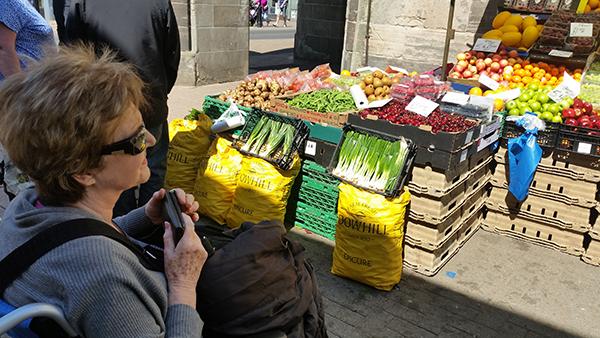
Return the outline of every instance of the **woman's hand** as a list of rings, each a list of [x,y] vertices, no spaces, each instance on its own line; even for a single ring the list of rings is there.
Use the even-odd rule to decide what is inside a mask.
[[[162,202],[166,195],[166,189],[160,189],[159,191],[155,192],[149,202],[146,204],[145,209],[146,216],[155,224],[162,224],[165,220],[162,213]],[[192,221],[195,222],[199,220],[199,216],[196,212],[199,206],[192,194],[186,194],[182,189],[176,188],[176,195],[182,212],[190,216]]]
[[[174,243],[173,230],[171,223],[165,222],[165,232],[163,237],[164,243],[164,254],[165,272],[169,287],[169,305],[180,304],[185,304],[196,308],[196,285],[200,276],[201,271],[208,255],[202,244],[200,239],[194,230],[194,225],[191,218],[182,212],[182,218],[185,224],[185,228],[183,236],[177,244]]]

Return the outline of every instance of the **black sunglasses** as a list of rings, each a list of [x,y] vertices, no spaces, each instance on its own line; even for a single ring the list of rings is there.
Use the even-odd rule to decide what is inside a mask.
[[[146,141],[147,131],[143,125],[142,125],[135,135],[126,139],[107,145],[103,146],[101,150],[101,155],[109,155],[117,153],[122,153],[132,155],[136,155],[142,153],[146,149],[147,145]]]

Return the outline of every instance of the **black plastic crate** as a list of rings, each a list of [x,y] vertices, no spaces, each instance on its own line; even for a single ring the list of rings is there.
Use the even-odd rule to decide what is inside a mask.
[[[560,126],[556,148],[569,152],[593,156],[594,157],[600,158],[600,130],[596,129],[586,128],[578,126],[564,125],[564,124]]]
[[[301,120],[263,111],[259,109],[253,109],[246,119],[246,123],[237,140],[232,146],[243,154],[255,157],[262,158],[283,170],[289,170],[292,166],[295,154],[300,154],[309,135],[309,127]],[[249,138],[258,122],[263,116],[275,121],[292,125],[295,129],[295,133],[291,149],[288,154],[283,154],[280,150],[270,158],[262,157],[256,154],[245,151],[241,149]]]
[[[538,131],[537,142],[540,146],[544,147],[548,147],[555,148],[557,142],[560,123],[552,123],[546,122],[546,129],[542,131]],[[502,130],[502,134],[503,144],[506,145],[507,140],[511,138],[515,138],[523,134],[525,130],[521,127],[516,125],[516,121],[510,121],[506,120]]]
[[[330,173],[341,181],[345,182],[361,189],[379,194],[388,197],[396,197],[402,193],[402,189],[407,182],[413,167],[417,148],[416,144],[410,139],[399,136],[395,136],[374,131],[368,129],[346,124],[343,129],[343,134],[342,138],[338,144],[331,162],[328,168],[329,173]],[[394,142],[403,139],[407,140],[409,150],[405,164],[400,175],[400,179],[396,182],[396,186],[392,189],[387,191],[380,191],[360,186],[341,177],[335,175],[332,171],[336,168],[339,157],[339,153],[344,142],[346,133],[352,131],[377,137],[385,140]]]

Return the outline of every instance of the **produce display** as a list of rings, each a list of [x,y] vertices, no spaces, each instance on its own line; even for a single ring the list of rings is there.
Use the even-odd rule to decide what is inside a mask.
[[[277,81],[255,78],[255,79],[242,82],[233,90],[228,90],[219,96],[219,99],[225,101],[229,98],[233,99],[233,101],[243,106],[251,108],[258,108],[268,110],[271,108],[270,100],[274,99],[275,97],[284,93],[284,90]]]
[[[393,78],[387,75],[380,71],[376,71],[370,74],[365,75],[359,83],[362,90],[363,90],[369,101],[373,101],[386,99],[390,98],[391,87],[394,81],[398,82],[400,78],[396,77]]]
[[[295,133],[295,128],[291,125],[273,120],[263,115],[257,123],[246,143],[242,146],[241,150],[245,152],[259,156],[259,157],[275,159],[285,156],[291,152]]]
[[[584,54],[592,52],[596,45],[596,41],[600,32],[600,13],[578,14],[566,11],[559,11],[552,14],[545,24],[545,26],[538,42],[534,48],[534,52],[544,53],[548,53],[554,50],[558,50],[571,51],[575,54]],[[592,37],[570,37],[571,23],[589,23],[593,24]]]
[[[352,111],[356,109],[354,100],[351,94],[347,91],[327,90],[319,90],[314,92],[301,94],[288,101],[288,105],[299,108],[325,113],[336,113]]]
[[[402,171],[407,161],[410,149],[409,145],[405,139],[401,139],[396,141],[390,141],[374,136],[353,131],[349,131],[344,135],[344,139],[339,154],[339,159],[333,174],[358,186],[383,192],[390,192],[396,189],[397,184],[401,177]]]
[[[437,80],[431,75],[419,75],[414,77],[407,77],[403,78],[397,83],[392,86],[391,92],[391,96],[396,99],[405,101],[410,100],[416,95],[422,96],[431,100],[437,100],[443,96],[450,88],[448,84]]]
[[[517,99],[506,103],[506,109],[509,116],[521,116],[528,112],[533,112],[537,114],[540,119],[548,122],[561,123],[562,119],[561,113],[563,109],[568,108],[574,103],[571,99],[566,99],[559,103],[554,102],[547,96],[551,89],[550,87],[541,87],[536,84],[530,84],[521,94]]]
[[[574,99],[574,100],[571,108],[565,108],[562,112],[562,117],[564,121],[564,124],[572,126],[578,126],[586,128],[600,129],[600,112],[595,111],[591,103],[582,100],[578,98]]]
[[[524,18],[518,14],[513,14],[507,11],[503,11],[494,18],[492,25],[494,29],[487,32],[481,37],[485,39],[501,40],[504,46],[517,48],[525,50],[529,49],[537,40],[544,28],[545,27],[539,24],[534,16],[528,16]]]
[[[470,129],[478,123],[475,121],[466,119],[463,115],[453,115],[443,112],[439,108],[434,111],[427,117],[405,110],[407,103],[394,100],[382,108],[372,109],[366,109],[360,112],[361,117],[366,118],[370,115],[378,117],[380,119],[386,120],[396,124],[406,125],[410,125],[418,127],[423,126],[430,126],[432,133],[447,132],[463,132]]]
[[[593,104],[598,105],[600,104],[600,60],[594,60],[587,71],[585,77],[582,81],[581,90],[579,97],[583,100],[590,102]]]

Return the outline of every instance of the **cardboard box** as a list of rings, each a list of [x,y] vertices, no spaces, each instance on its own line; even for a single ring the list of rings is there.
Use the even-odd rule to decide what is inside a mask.
[[[455,152],[464,148],[469,145],[478,138],[481,131],[481,126],[477,125],[466,131],[461,133],[452,133],[442,132],[435,134],[431,133],[430,127],[425,126],[417,127],[409,125],[398,125],[385,120],[380,120],[375,117],[364,119],[357,114],[353,114],[348,116],[348,123],[371,130],[380,132],[394,136],[403,136],[412,140],[417,146],[434,150],[440,150],[448,152]]]
[[[591,240],[588,247],[585,252],[585,253],[582,254],[582,260],[587,263],[596,266],[600,266],[600,240],[596,239],[591,239]]]
[[[452,236],[459,230],[460,226],[476,212],[481,212],[488,194],[483,193],[472,196],[474,197],[466,201],[460,209],[456,209],[444,222],[437,224],[430,224],[413,220],[409,218],[406,228],[405,241],[411,245],[432,251],[439,248]]]
[[[570,178],[576,180],[581,180],[596,183],[600,183],[600,160],[590,161],[590,157],[586,158],[578,155],[556,150],[545,150],[538,166],[537,171]],[[497,162],[504,164],[508,163],[507,149],[502,146],[494,157]]]
[[[476,212],[471,217],[464,221],[457,232],[446,240],[439,248],[432,251],[423,249],[405,242],[404,251],[404,257],[403,266],[427,276],[434,276],[459,250],[474,234],[480,226],[482,219],[482,212]]]
[[[526,240],[532,243],[573,255],[579,256],[584,253],[583,245],[584,239],[584,234],[560,228],[553,225],[517,216],[504,214],[490,209],[485,216],[482,227],[485,230],[515,238]]]
[[[465,183],[458,185],[448,193],[440,197],[433,197],[423,194],[421,194],[411,191],[411,203],[410,207],[411,213],[420,214],[425,214],[431,217],[441,218],[445,215],[452,213],[456,208],[460,208],[466,197],[465,192],[467,187]]]
[[[592,208],[598,206],[598,195],[597,191],[598,185],[587,181],[577,180],[567,177],[549,174],[542,171],[537,171],[528,192],[532,195],[561,202],[570,205],[577,205],[586,208]],[[508,173],[508,166],[505,164],[498,164],[495,169],[495,172],[492,178],[492,184],[497,187],[508,189],[509,178]]]
[[[306,109],[289,106],[283,99],[274,98],[276,99],[271,100],[273,108],[278,113],[304,120],[316,123],[326,124],[330,126],[341,127],[348,121],[348,116],[354,112],[349,112],[335,113],[331,112],[323,113]]]
[[[530,195],[521,203],[517,202],[507,189],[493,187],[486,204],[489,209],[505,215],[512,218],[516,217],[536,222],[552,225],[557,228],[570,230],[574,232],[583,233],[589,231],[591,227],[590,219],[592,215],[591,209],[573,205],[568,205],[557,201]]]
[[[450,218],[456,210],[462,208],[466,202],[474,198],[487,194],[487,188],[490,177],[481,180],[477,185],[478,186],[476,191],[470,194],[462,193],[462,198],[456,202],[454,199],[448,199],[448,198],[441,200],[430,199],[425,196],[411,196],[411,204],[409,216],[412,220],[423,223],[427,223],[432,225],[436,225],[447,222],[448,218]],[[466,181],[463,185],[459,185],[458,187],[466,192],[467,188]],[[446,200],[450,201],[450,204],[443,204]]]

